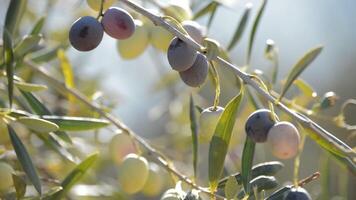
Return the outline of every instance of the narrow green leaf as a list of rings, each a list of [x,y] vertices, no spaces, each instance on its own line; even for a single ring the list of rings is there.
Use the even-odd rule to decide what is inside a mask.
[[[89,168],[92,167],[92,166],[97,159],[99,154],[98,153],[94,153],[86,158],[86,159],[76,166],[66,177],[62,182],[61,185],[63,189],[56,197],[58,197],[54,199],[60,199],[71,189],[73,185],[81,179]]]
[[[14,84],[16,87],[23,91],[28,92],[35,92],[44,90],[48,89],[47,86],[38,84],[29,83],[17,81],[15,81]]]
[[[234,48],[237,43],[238,43],[241,38],[242,34],[243,34],[245,29],[251,12],[252,4],[253,3],[247,3],[245,7],[245,10],[243,15],[240,21],[239,22],[232,39],[229,44],[227,49],[228,49],[229,52],[232,48]]]
[[[212,1],[209,3],[201,9],[194,14],[193,19],[195,20],[211,12],[215,9],[216,5],[216,2]]]
[[[246,138],[242,155],[242,167],[241,171],[242,181],[244,188],[246,194],[250,194],[251,191],[250,190],[249,183],[252,177],[252,173],[251,171],[253,162],[255,147],[255,143],[248,137],[246,137]]]
[[[41,118],[52,122],[58,125],[59,126],[59,130],[64,131],[81,131],[92,130],[102,128],[109,125],[109,121],[101,119],[92,118],[80,117],[59,116],[50,116],[46,115]]]
[[[271,162],[266,162],[258,164],[253,166],[251,175],[251,179],[253,179],[257,177],[262,175],[271,176],[275,175],[278,172],[284,167],[283,163],[282,163],[278,161],[269,161]],[[241,184],[242,182],[242,177],[240,173],[239,172],[234,174],[233,174],[220,180],[219,183],[218,187],[220,188],[224,187],[227,181],[230,176],[234,176],[238,184]]]
[[[194,174],[196,178],[197,173],[197,169],[198,153],[198,125],[197,121],[195,108],[194,101],[192,95],[190,95],[190,124],[192,135],[193,153],[193,164]]]
[[[31,55],[30,59],[34,62],[39,63],[44,62],[48,62],[52,60],[57,57],[57,52],[58,50],[66,47],[65,45],[58,45],[58,46],[48,49],[46,49],[36,52],[32,54]]]
[[[222,173],[224,165],[225,157],[227,152],[236,118],[238,109],[242,99],[243,93],[242,87],[240,93],[231,100],[227,105],[219,120],[213,137],[210,143],[209,152],[209,181],[210,189],[214,192],[218,185],[218,180]]]
[[[57,195],[61,193],[60,192],[64,189],[60,186],[56,186],[52,188],[45,194],[43,196],[41,199],[42,200],[54,200]]]
[[[10,35],[14,35],[16,32],[22,17],[25,11],[27,4],[27,0],[11,0],[10,3],[9,7],[6,14],[5,25],[5,29],[7,29],[9,31]]]
[[[238,188],[239,186],[234,176],[229,176],[225,185],[224,191],[225,193],[225,197],[228,199],[235,199],[233,198],[237,195],[238,191]]]
[[[269,39],[266,42],[266,46],[264,55],[266,59],[270,60],[273,64],[272,76],[271,78],[273,86],[276,83],[277,79],[278,72],[279,66],[279,51],[277,47],[276,48],[275,43],[273,40]]]
[[[59,129],[58,125],[57,125],[54,123],[43,119],[31,117],[21,117],[17,119],[17,123],[18,122],[24,125],[31,130],[36,131],[42,133],[47,133],[56,131]]]
[[[247,64],[249,65],[251,59],[251,55],[254,41],[257,30],[259,24],[263,13],[266,6],[268,0],[260,0],[262,1],[258,11],[257,12],[256,18],[254,20],[250,34],[249,39],[247,54]]]
[[[27,35],[22,38],[22,39],[16,46],[14,49],[14,51],[15,57],[20,58],[34,50],[37,46],[42,38],[42,35]]]
[[[19,199],[23,198],[26,192],[26,184],[25,180],[21,177],[15,174],[12,174],[12,177],[14,185],[16,191],[16,195],[17,199]]]
[[[18,136],[17,135],[10,125],[8,125],[8,133],[9,133],[12,144],[15,151],[18,159],[23,169],[27,175],[29,179],[34,186],[38,193],[41,194],[41,183],[31,159],[25,147]]]
[[[44,115],[52,115],[52,114],[42,102],[36,97],[31,93],[20,90],[21,94],[25,97],[26,100],[29,104],[31,108],[36,114],[41,116]],[[56,131],[55,134],[65,141],[71,144],[72,142],[71,138],[69,136],[66,132],[60,131]]]
[[[11,35],[10,34],[5,27],[3,34],[3,39],[4,57],[4,61],[6,69],[6,73],[8,82],[8,95],[10,107],[12,106],[13,90],[13,84],[14,64],[14,55],[13,51]]]
[[[220,4],[216,2],[212,2],[214,3],[209,17],[207,25],[207,30],[209,30],[211,26],[213,20],[215,16],[217,9]]]
[[[41,17],[36,23],[31,32],[30,35],[36,35],[41,33],[39,32],[41,32],[44,25],[46,19],[45,17]]]
[[[282,99],[289,88],[296,79],[320,53],[323,47],[322,46],[318,46],[314,48],[305,53],[298,61],[293,67],[289,73],[289,74],[280,94],[279,100],[281,100]]]

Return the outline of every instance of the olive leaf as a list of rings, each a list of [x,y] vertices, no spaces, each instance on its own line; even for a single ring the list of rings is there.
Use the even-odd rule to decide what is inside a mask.
[[[190,124],[192,137],[193,153],[193,164],[194,174],[196,178],[197,172],[198,152],[198,126],[194,102],[192,95],[190,95]]]
[[[18,159],[23,169],[27,175],[29,179],[34,186],[38,193],[40,194],[42,193],[41,184],[40,180],[37,174],[36,170],[28,153],[25,147],[16,133],[10,125],[8,125],[8,131],[11,141],[12,145],[14,149]]]
[[[241,173],[242,181],[245,193],[250,195],[250,191],[251,187],[249,185],[250,181],[252,177],[252,168],[254,155],[255,149],[255,142],[253,142],[253,140],[248,137],[246,137],[242,155],[242,158],[241,163],[242,161]]]
[[[245,10],[240,21],[239,22],[232,39],[231,40],[227,48],[228,51],[232,50],[236,45],[239,41],[244,32],[250,15],[252,7],[252,5],[253,4],[249,3],[245,5]]]
[[[26,192],[26,183],[24,179],[20,176],[15,174],[12,174],[12,177],[14,185],[16,192],[16,198],[19,199],[23,198]]]
[[[261,4],[258,11],[253,23],[249,38],[248,44],[247,57],[247,64],[251,63],[250,62],[253,45],[258,26],[262,17],[262,15],[266,6],[268,0],[261,0]]]
[[[42,119],[52,122],[58,125],[60,131],[80,131],[93,130],[101,128],[109,125],[110,123],[109,121],[101,119],[83,117],[79,117],[61,116],[47,115],[41,116]]]
[[[39,43],[42,38],[42,35],[25,35],[15,47],[14,50],[14,54],[16,58],[20,58],[34,50]]]
[[[4,28],[3,35],[3,45],[4,53],[3,58],[4,56],[4,62],[6,69],[6,74],[8,82],[8,95],[10,107],[12,106],[13,92],[13,83],[14,67],[14,63],[15,63],[11,36],[9,32],[6,28]]]
[[[287,77],[287,79],[283,86],[282,90],[280,94],[279,99],[280,100],[282,99],[289,88],[300,74],[306,69],[309,65],[319,54],[322,50],[323,48],[322,46],[318,46],[314,48],[313,48],[304,54],[297,62],[292,68]]]
[[[243,93],[243,89],[242,87],[240,93],[237,95],[228,103],[219,120],[212,139],[210,143],[209,152],[209,182],[210,188],[213,192],[217,188],[218,184],[218,180],[221,176],[224,165],[225,157],[226,156],[231,137],[237,114],[238,109],[242,99]]]
[[[213,12],[214,9],[216,9],[216,2],[212,1],[210,2],[205,6],[198,11],[194,14],[193,19],[195,20],[211,12]]]
[[[18,122],[24,125],[31,130],[36,131],[42,133],[47,133],[56,131],[59,129],[58,125],[54,123],[43,119],[32,117],[21,117],[17,119],[17,123]]]
[[[28,92],[35,92],[44,90],[48,89],[47,86],[38,84],[28,83],[19,81],[15,81],[14,84],[16,87],[23,91]]]
[[[234,199],[235,195],[236,196],[238,192],[238,184],[234,176],[229,176],[226,182],[224,190],[225,192],[225,197],[228,199]]]
[[[7,29],[8,30],[10,35],[14,35],[16,32],[22,17],[25,12],[25,10],[27,6],[27,0],[11,0],[10,3],[9,7],[6,13],[5,24],[5,29]]]
[[[41,17],[36,23],[32,30],[31,31],[30,35],[36,35],[40,33],[44,25],[46,19],[45,17]]]

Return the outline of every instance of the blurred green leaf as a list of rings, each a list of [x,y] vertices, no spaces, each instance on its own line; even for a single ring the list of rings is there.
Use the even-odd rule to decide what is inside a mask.
[[[23,198],[26,192],[26,184],[25,180],[21,177],[15,174],[12,174],[12,177],[14,185],[16,192],[16,198],[19,199]]]
[[[53,200],[55,199],[55,195],[56,196],[64,189],[60,186],[56,186],[52,188],[47,192],[47,193],[43,195],[41,199],[37,199],[40,200]]]
[[[54,199],[60,199],[71,189],[73,185],[79,181],[84,175],[89,168],[92,167],[92,166],[97,159],[99,154],[98,153],[94,153],[86,158],[86,159],[76,166],[66,177],[62,182],[61,185],[63,189],[63,190],[56,195]]]
[[[41,33],[39,32],[41,32],[44,25],[46,19],[45,17],[41,17],[36,23],[31,32],[30,35],[36,35]]]
[[[16,58],[20,58],[34,50],[38,45],[41,39],[42,39],[42,35],[25,35],[16,46],[14,49],[14,54]]]
[[[216,9],[216,6],[217,2],[212,1],[209,3],[201,9],[194,14],[193,19],[195,20],[211,12],[215,9]]]
[[[46,116],[41,116],[43,120],[44,119],[54,123],[58,125],[60,131],[82,131],[99,129],[109,125],[110,123],[109,121],[101,119],[92,118],[80,117],[60,116],[52,116],[44,115]]]
[[[17,81],[14,82],[14,83],[16,87],[23,91],[28,92],[35,92],[44,90],[48,89],[47,86],[38,84],[29,83]]]
[[[5,29],[7,29],[8,30],[10,35],[14,35],[15,34],[20,23],[22,17],[25,12],[25,10],[27,6],[27,0],[11,0],[10,3],[10,4],[6,13],[5,24]]]
[[[18,136],[17,135],[10,125],[8,125],[8,133],[9,133],[12,145],[16,153],[18,159],[23,169],[27,175],[29,179],[34,186],[38,193],[41,194],[41,183],[37,174],[36,170],[28,153],[25,147]]]
[[[270,60],[273,64],[273,67],[271,80],[272,84],[275,84],[277,80],[278,71],[279,67],[279,61],[278,59],[279,55],[279,51],[277,47],[276,48],[275,43],[273,40],[269,39],[266,42],[266,46],[264,55],[266,59]]]
[[[315,97],[316,95],[316,94],[313,88],[305,81],[301,79],[296,79],[293,84],[295,84],[302,93],[303,95],[308,97],[311,98]]]
[[[52,60],[57,57],[57,52],[59,49],[66,48],[66,46],[62,44],[61,44],[49,49],[45,49],[34,53],[32,54],[31,55],[30,59],[34,62],[39,63],[44,62],[48,62]]]
[[[265,175],[270,176],[274,175],[278,172],[284,167],[283,163],[282,163],[278,161],[269,161],[271,162],[266,162],[255,165],[252,167],[251,178],[252,179],[256,178],[258,176]],[[220,188],[224,187],[227,181],[230,176],[234,176],[238,184],[241,184],[242,182],[242,177],[240,173],[239,172],[234,174],[233,174],[220,180],[219,183],[218,187]]]
[[[255,149],[255,142],[254,142],[248,137],[246,137],[246,138],[242,155],[242,161],[241,159],[242,164],[241,171],[242,182],[244,187],[244,190],[246,194],[250,194],[250,189],[249,183],[252,177],[252,168],[254,155]]]
[[[232,48],[234,48],[237,43],[238,43],[241,38],[242,34],[243,34],[247,24],[250,14],[252,6],[252,5],[253,4],[249,3],[247,4],[246,4],[244,13],[240,21],[239,22],[232,39],[229,44],[227,49],[228,49],[229,52]]]
[[[192,95],[190,95],[190,124],[192,137],[193,151],[193,166],[194,172],[195,178],[197,174],[197,170],[198,152],[198,126],[196,114],[194,102]]]
[[[56,124],[46,120],[38,118],[30,117],[21,117],[17,119],[17,123],[18,122],[24,125],[28,128],[34,131],[36,131],[42,133],[47,133],[56,131],[60,128]]]
[[[235,199],[233,198],[237,195],[238,191],[238,188],[239,186],[234,176],[229,176],[226,182],[224,190],[225,194],[225,197],[228,199]]]
[[[263,13],[266,6],[268,0],[261,0],[261,4],[258,11],[257,12],[256,18],[254,20],[250,34],[249,38],[247,54],[247,64],[251,63],[250,62],[253,45],[255,37],[257,30],[259,24]]]
[[[209,182],[210,188],[213,192],[217,188],[218,184],[218,180],[221,176],[224,165],[224,163],[230,141],[238,110],[240,104],[242,99],[243,93],[243,89],[242,87],[240,93],[233,98],[227,105],[226,108],[219,119],[214,135],[210,143],[209,152]]]
[[[8,83],[8,95],[10,107],[12,106],[13,92],[13,85],[14,65],[14,61],[15,63],[13,49],[12,45],[12,41],[10,33],[8,32],[6,28],[5,27],[3,34],[3,38],[4,58],[4,63],[6,68],[6,72]]]
[[[215,15],[218,7],[220,4],[216,2],[215,1],[211,9],[210,14],[207,25],[207,30],[211,29],[210,28]]]
[[[293,67],[289,73],[287,77],[287,79],[284,85],[283,86],[282,92],[280,94],[279,100],[281,100],[284,96],[287,91],[292,84],[297,78],[319,54],[321,51],[323,47],[322,46],[318,46],[314,48],[305,53],[302,58],[300,58],[296,64]]]

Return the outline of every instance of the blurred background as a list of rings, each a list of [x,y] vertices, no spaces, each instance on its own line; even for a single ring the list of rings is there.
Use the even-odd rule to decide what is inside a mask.
[[[188,107],[189,96],[192,92],[196,103],[203,108],[211,106],[214,98],[214,89],[210,81],[198,89],[188,88],[171,69],[167,62],[166,53],[149,46],[143,54],[132,60],[122,59],[117,50],[117,41],[105,35],[99,47],[89,52],[80,52],[69,46],[66,53],[72,64],[79,90],[92,94],[100,90],[100,103],[112,108],[112,112],[137,133],[145,138],[174,161],[178,169],[192,176],[191,159],[191,136]],[[299,76],[313,87],[318,96],[333,90],[339,98],[334,107],[322,111],[320,115],[333,117],[339,114],[341,105],[345,100],[356,97],[356,83],[354,78],[356,74],[356,40],[355,15],[356,1],[350,0],[335,1],[331,0],[269,0],[258,28],[253,48],[250,70],[259,69],[269,76],[273,66],[264,56],[267,38],[274,40],[279,52],[279,63],[278,80],[274,90],[280,91],[282,81],[299,58],[309,49],[321,44],[325,47],[316,60]],[[356,199],[356,177],[339,165],[311,139],[307,138],[304,150],[301,156],[300,179],[321,170],[322,177],[306,186],[314,199]],[[80,16],[88,15],[97,16],[96,12],[90,9],[85,1],[77,0],[45,0],[41,1],[29,0],[28,7],[20,27],[20,35],[26,34],[40,16],[46,16],[44,31],[45,45],[52,48],[58,45],[68,43],[67,34],[72,23]],[[229,53],[232,62],[240,67],[246,65],[247,46],[252,23],[261,1],[230,0],[224,2],[218,7],[207,36],[218,40],[223,47],[227,47],[242,16],[246,3],[252,2],[253,9],[245,31],[240,41]],[[244,138],[243,126],[247,116],[254,110],[246,103],[236,122],[234,136],[231,146],[231,153],[226,173],[239,171]],[[238,91],[235,78],[231,74],[229,70],[219,67],[220,78],[222,82],[222,94],[220,103],[223,107]],[[352,147],[356,144],[353,131],[348,131],[335,125],[329,121],[316,119],[321,124]],[[281,184],[291,183],[293,176],[293,160],[283,161],[285,168],[277,176]],[[257,145],[255,163],[276,160],[264,145]],[[178,0],[173,2],[182,5],[191,5],[193,14],[210,2],[204,0],[186,1]],[[206,160],[208,148],[204,143],[200,148],[201,159],[200,164],[201,178],[206,175],[207,169]],[[0,24],[3,28],[7,8],[10,0],[0,0]],[[102,145],[109,143],[113,135],[110,131],[103,130],[97,136]],[[349,106],[346,115],[348,124],[356,124],[356,107]],[[51,71],[58,71],[58,61],[54,60],[44,65]],[[159,12],[156,6],[148,1],[141,1],[142,5]],[[138,194],[127,199],[157,199],[158,197],[148,197]],[[202,25],[207,25],[209,14],[196,20]],[[295,97],[298,92],[294,87],[286,96],[290,98]],[[49,94],[40,94],[46,103],[56,107],[53,102],[44,96]],[[108,172],[97,175],[105,177],[116,171],[112,166]],[[84,139],[95,135],[79,134],[75,136]],[[107,182],[108,178],[102,178],[100,182]],[[100,149],[102,148],[93,146],[88,149]],[[172,2],[161,0],[163,4]],[[114,185],[114,180],[108,181]]]

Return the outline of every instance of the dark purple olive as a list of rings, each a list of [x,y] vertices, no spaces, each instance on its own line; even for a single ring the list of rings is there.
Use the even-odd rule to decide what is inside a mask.
[[[71,28],[69,32],[69,39],[72,46],[76,49],[80,51],[89,51],[97,47],[100,43],[103,37],[103,28],[101,24],[93,17],[89,16],[85,16],[80,18],[73,23]]]
[[[285,200],[310,200],[312,199],[309,193],[305,189],[301,187],[296,187],[298,188],[292,188],[290,192],[289,192],[285,198]]]
[[[132,17],[128,12],[123,9],[116,7],[111,7],[105,12],[101,22],[103,26],[106,33],[110,36],[116,39],[120,39],[120,40],[129,38],[134,33],[135,29],[135,25],[134,21]]]
[[[207,77],[208,73],[208,63],[207,59],[203,54],[199,53],[197,53],[197,56],[195,61],[193,65],[187,70],[180,72],[179,73],[181,78],[186,85],[193,87],[197,87],[203,84]]]
[[[193,49],[190,45],[187,44],[183,41],[176,37],[174,38],[173,38],[170,44],[168,49],[167,54],[168,61],[172,68],[177,71],[180,72],[184,71],[190,68],[194,63],[197,57],[197,51]]]
[[[271,111],[266,109],[259,109],[251,114],[248,118],[245,125],[245,129],[247,136],[251,138],[254,142],[259,143],[265,142],[267,139],[268,132],[270,129],[275,123],[273,119],[271,117]]]

